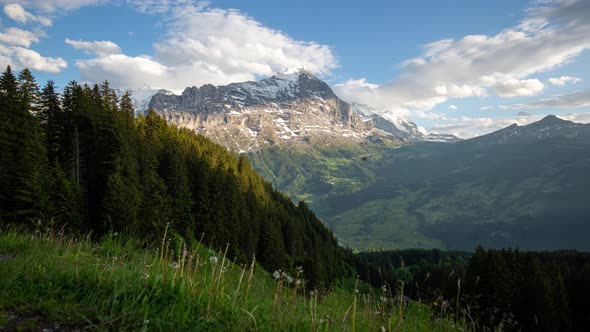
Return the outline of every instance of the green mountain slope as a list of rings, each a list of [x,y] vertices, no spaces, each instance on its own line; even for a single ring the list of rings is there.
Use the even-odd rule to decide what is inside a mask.
[[[529,249],[590,248],[586,240],[590,235],[590,191],[590,131],[587,125],[577,125],[551,116],[539,122],[524,127],[512,126],[487,136],[452,144],[423,144],[393,149],[381,149],[373,162],[361,163],[363,171],[348,181],[365,184],[350,191],[341,186],[328,194],[317,192],[311,195],[311,205],[344,243],[356,248],[392,248],[433,247],[471,250],[478,244],[493,247],[515,246]],[[362,182],[359,174],[371,174],[371,181]],[[260,160],[254,157],[254,166],[259,167]],[[278,185],[296,197],[297,193]],[[308,166],[305,171],[313,174],[312,167]],[[345,175],[352,167],[340,172]],[[322,164],[317,169],[327,169]]]

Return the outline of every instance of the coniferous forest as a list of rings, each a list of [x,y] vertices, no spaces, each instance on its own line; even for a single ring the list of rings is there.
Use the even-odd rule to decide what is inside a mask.
[[[0,76],[0,215],[2,227],[10,225],[31,231],[41,226],[63,232],[99,239],[106,234],[125,233],[143,239],[146,245],[160,242],[165,232],[188,243],[205,243],[211,248],[226,248],[228,257],[237,262],[250,262],[253,257],[268,271],[281,269],[295,273],[297,267],[301,267],[308,285],[328,292],[339,279],[356,277],[375,287],[387,286],[388,292],[407,295],[410,299],[431,305],[434,316],[444,311],[455,317],[468,317],[474,329],[502,327],[507,330],[584,331],[590,326],[590,258],[588,254],[571,251],[546,253],[520,252],[516,250],[489,251],[479,248],[474,253],[413,250],[356,254],[340,246],[332,233],[302,201],[296,205],[253,170],[248,157],[238,156],[195,132],[170,125],[153,111],[136,116],[129,93],[119,98],[108,82],[93,86],[72,81],[60,92],[51,80],[41,87],[27,68],[16,74],[9,66]]]
[[[136,118],[130,97],[127,93],[119,99],[107,82],[92,86],[70,82],[60,95],[51,81],[41,88],[29,70],[25,69],[17,75],[8,67],[0,77],[0,143],[0,189],[0,214],[3,225],[9,223],[32,226],[42,223],[58,229],[98,236],[107,232],[127,232],[146,239],[159,240],[166,229],[189,241],[202,239],[213,247],[228,247],[229,256],[248,262],[253,256],[268,270],[287,269],[302,266],[310,283],[319,287],[328,286],[339,275],[354,274],[342,258],[343,250],[338,247],[335,237],[315,216],[303,202],[297,205],[275,189],[253,170],[248,159],[234,154],[191,131],[170,126],[154,112]]]

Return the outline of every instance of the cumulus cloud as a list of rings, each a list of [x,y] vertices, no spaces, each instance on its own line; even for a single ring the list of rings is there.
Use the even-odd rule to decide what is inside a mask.
[[[25,67],[35,70],[52,73],[56,73],[60,72],[67,67],[67,63],[62,57],[45,57],[33,50],[28,48],[34,43],[38,43],[41,37],[46,35],[41,31],[33,32],[12,27],[0,31],[0,67],[3,68],[8,65],[15,67],[15,69],[21,69]]]
[[[77,41],[66,38],[64,43],[68,44],[77,49],[83,50],[86,54],[91,54],[93,53],[100,56],[105,56],[113,54],[118,54],[123,53],[121,49],[116,43],[109,41],[97,41],[91,42],[79,40]]]
[[[332,69],[337,67],[337,62],[331,47],[312,42],[294,40],[283,32],[266,27],[251,17],[239,11],[208,8],[203,4],[173,7],[166,15],[167,31],[165,38],[154,45],[155,52],[154,56],[138,56],[97,54],[97,58],[86,60],[77,60],[76,65],[85,79],[92,81],[100,81],[109,74],[109,80],[117,87],[131,87],[147,83],[154,87],[163,87],[178,91],[188,86],[207,84],[225,84],[236,81],[251,80],[293,67],[303,67],[318,74],[327,74]]]
[[[448,108],[452,110],[456,110],[459,108],[455,105],[449,105]]]
[[[22,68],[26,67],[35,70],[52,73],[58,73],[67,67],[67,63],[63,58],[59,57],[55,58],[42,56],[36,51],[21,47],[7,47],[0,45],[0,66],[4,67],[7,65],[11,65],[17,68]]]
[[[500,83],[494,86],[494,91],[501,97],[507,97],[528,96],[535,95],[543,91],[544,87],[543,83],[537,79],[518,80],[514,79],[511,79]]]
[[[17,28],[12,27],[4,30],[4,32],[0,33],[0,43],[11,45],[27,47],[28,48],[33,43],[39,43],[39,37],[37,33],[35,33]]]
[[[561,76],[561,77],[552,78],[548,79],[548,82],[554,85],[559,86],[563,86],[567,83],[577,83],[581,81],[581,79],[576,77],[565,76]]]
[[[451,98],[460,98],[478,96],[486,96],[490,90],[504,97],[533,95],[543,90],[543,83],[536,79],[531,79],[530,75],[555,69],[576,57],[584,50],[590,47],[590,2],[578,0],[535,1],[518,25],[493,35],[469,35],[459,39],[445,39],[425,45],[420,56],[403,62],[400,66],[400,74],[387,83],[377,86],[362,80],[351,80],[335,86],[336,92],[348,101],[356,101],[370,105],[381,111],[403,108],[416,112],[429,110]],[[363,81],[363,85],[354,85],[349,83]],[[371,85],[371,92],[367,91],[367,85]]]
[[[549,98],[545,98],[535,101],[527,103],[500,106],[501,109],[510,110],[532,109],[543,108],[570,109],[590,107],[590,89],[561,95],[554,96]]]
[[[20,23],[24,23],[35,22],[47,27],[52,26],[53,22],[49,19],[43,16],[38,16],[31,13],[27,11],[20,5],[16,3],[12,3],[4,6],[4,13],[10,18]]]

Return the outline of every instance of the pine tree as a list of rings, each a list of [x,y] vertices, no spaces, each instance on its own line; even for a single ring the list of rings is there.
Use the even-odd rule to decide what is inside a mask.
[[[45,137],[49,161],[59,160],[64,161],[64,151],[62,151],[61,146],[64,142],[67,128],[65,113],[62,111],[58,94],[55,90],[54,82],[50,80],[43,88],[39,100],[39,111],[37,116],[43,129]]]

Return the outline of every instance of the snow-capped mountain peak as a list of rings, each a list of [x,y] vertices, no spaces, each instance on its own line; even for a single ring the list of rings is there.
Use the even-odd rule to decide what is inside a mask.
[[[380,129],[403,141],[412,143],[417,142],[429,141],[432,142],[453,142],[459,140],[457,137],[450,135],[444,135],[430,134],[419,128],[415,123],[404,117],[393,112],[379,112],[367,105],[354,102],[351,105],[352,111],[361,116],[365,122],[371,121],[375,124],[376,128]]]
[[[119,98],[127,91],[130,93],[132,102],[135,110],[136,114],[145,114],[149,108],[149,104],[153,96],[159,93],[166,95],[171,95],[174,93],[165,89],[154,89],[147,83],[138,88],[125,90],[119,89],[115,90]]]

